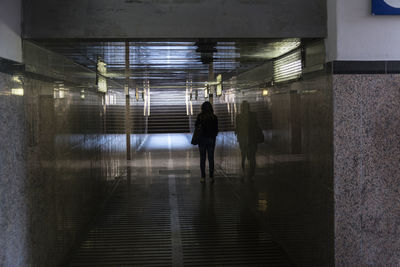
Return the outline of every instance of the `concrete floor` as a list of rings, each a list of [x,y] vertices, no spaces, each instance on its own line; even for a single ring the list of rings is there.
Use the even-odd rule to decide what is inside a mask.
[[[253,182],[241,179],[240,175],[229,174],[217,165],[215,184],[202,184],[198,181],[200,176],[198,151],[196,147],[189,145],[188,135],[167,135],[149,135],[130,163],[131,175],[122,179],[118,187],[110,199],[104,211],[80,247],[71,259],[70,266],[292,266],[287,256],[273,239],[265,224],[267,205],[265,194],[259,190],[257,179]]]

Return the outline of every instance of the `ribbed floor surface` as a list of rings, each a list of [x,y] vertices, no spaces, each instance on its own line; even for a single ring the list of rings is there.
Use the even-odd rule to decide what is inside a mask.
[[[71,266],[291,266],[284,254],[272,240],[270,235],[264,231],[257,216],[257,205],[246,197],[246,192],[239,194],[244,190],[235,187],[227,178],[221,178],[213,185],[201,185],[198,180],[178,172],[176,174],[160,172],[160,176],[137,179],[130,184],[122,183],[109,202],[103,217],[89,234],[86,240],[74,256],[71,262]]]

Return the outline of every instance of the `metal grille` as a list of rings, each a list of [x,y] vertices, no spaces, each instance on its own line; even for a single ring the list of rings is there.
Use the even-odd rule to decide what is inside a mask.
[[[281,82],[299,79],[301,77],[302,73],[302,63],[301,50],[299,49],[281,58],[274,61],[274,82],[278,83]]]

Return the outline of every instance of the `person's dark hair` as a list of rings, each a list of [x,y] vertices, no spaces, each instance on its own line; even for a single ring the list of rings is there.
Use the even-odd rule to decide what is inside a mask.
[[[206,101],[202,104],[201,109],[202,113],[204,114],[209,113],[213,114],[214,112],[213,108],[210,102],[208,101]]]

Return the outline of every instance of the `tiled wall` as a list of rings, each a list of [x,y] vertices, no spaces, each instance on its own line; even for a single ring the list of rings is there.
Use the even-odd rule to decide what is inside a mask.
[[[95,216],[116,181],[116,177],[124,173],[126,168],[124,135],[105,134],[105,111],[103,96],[95,91],[95,74],[74,64],[62,57],[29,43],[25,43],[25,73],[0,74],[0,158],[0,266],[56,266],[63,262]],[[140,144],[145,135],[132,135],[133,149]],[[12,92],[20,94],[23,89],[23,95],[13,95]]]
[[[400,75],[368,75],[333,75],[334,100],[335,192],[335,246],[336,266],[399,266],[400,262],[400,157]]]
[[[297,266],[333,266],[333,235],[333,153],[332,94],[331,79],[329,75],[321,74],[316,77],[297,82],[271,87],[268,96],[262,96],[262,92],[259,88],[245,91],[239,87],[236,93],[236,109],[239,113],[242,101],[246,99],[250,104],[251,110],[257,113],[258,123],[263,130],[265,141],[257,146],[257,165],[254,183],[243,183],[243,187],[252,186],[259,192],[255,197],[255,205],[266,202],[266,208],[260,209],[260,216],[268,230],[272,232],[274,238],[284,249]],[[236,137],[233,132],[225,132],[219,134],[216,155],[219,164],[227,175],[243,175],[241,168],[241,158]],[[221,109],[217,108],[220,116],[225,116]],[[215,103],[227,108],[227,104]]]

